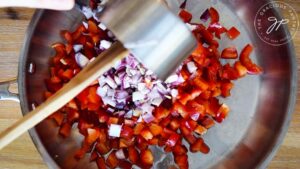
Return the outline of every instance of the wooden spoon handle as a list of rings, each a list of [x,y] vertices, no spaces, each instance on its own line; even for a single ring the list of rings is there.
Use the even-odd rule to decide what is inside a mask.
[[[0,134],[0,150],[29,129],[33,127],[46,118],[54,112],[58,110],[79,94],[82,91],[87,87],[106,71],[113,66],[116,62],[120,60],[130,53],[124,48],[120,42],[116,42],[107,50],[101,54],[93,61],[89,64],[77,75],[65,85],[57,92],[38,107],[27,114],[21,119]]]

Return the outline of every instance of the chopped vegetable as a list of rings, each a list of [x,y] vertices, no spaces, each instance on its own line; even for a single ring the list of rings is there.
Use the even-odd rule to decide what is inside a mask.
[[[151,152],[151,146],[159,146],[166,152],[171,152],[179,168],[189,168],[187,151],[208,154],[210,150],[203,137],[208,130],[214,126],[216,122],[222,123],[230,113],[230,107],[219,100],[220,97],[226,98],[231,95],[231,91],[234,86],[234,81],[249,74],[262,74],[262,69],[251,60],[250,55],[254,48],[248,43],[239,55],[235,46],[227,47],[220,53],[218,38],[223,38],[225,33],[232,41],[241,34],[234,26],[228,30],[220,24],[220,15],[214,7],[210,7],[200,16],[200,20],[204,22],[210,19],[207,27],[202,23],[191,23],[193,16],[186,8],[187,0],[181,4],[179,16],[191,30],[198,42],[197,48],[165,82],[159,81],[152,71],[148,70],[131,55],[122,60],[100,77],[66,105],[54,114],[50,116],[60,128],[58,132],[64,138],[69,137],[72,131],[72,127],[76,122],[80,134],[84,136],[82,147],[75,153],[75,158],[79,160],[87,153],[91,153],[90,160],[96,162],[99,169],[109,168],[131,168],[135,165],[141,168],[149,168],[153,166],[155,152]],[[81,9],[86,18],[72,33],[68,30],[60,31],[65,43],[56,43],[51,46],[57,52],[51,61],[50,70],[50,77],[45,81],[47,89],[44,95],[46,99],[50,97],[78,73],[98,55],[107,49],[115,42],[116,38],[96,16],[102,9],[100,0],[90,0],[90,7],[82,7]],[[223,63],[222,59],[233,59],[232,63]],[[183,145],[183,140],[187,141],[188,145]]]
[[[231,39],[236,39],[240,34],[240,33],[235,27],[231,27],[233,28],[230,28],[227,32],[228,37]]]

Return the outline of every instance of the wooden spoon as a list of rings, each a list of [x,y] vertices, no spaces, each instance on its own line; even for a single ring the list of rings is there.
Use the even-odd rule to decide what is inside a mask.
[[[61,108],[76,96],[93,82],[106,71],[114,65],[118,61],[129,55],[129,51],[123,47],[123,45],[119,42],[115,42],[110,48],[102,53],[93,61],[89,64],[79,73],[58,91],[39,106],[37,107],[0,134],[0,150],[28,130],[33,127],[53,113]]]

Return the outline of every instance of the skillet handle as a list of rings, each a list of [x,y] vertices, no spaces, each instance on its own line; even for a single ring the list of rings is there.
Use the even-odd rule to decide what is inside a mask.
[[[0,101],[4,100],[8,100],[18,102],[20,102],[19,97],[19,95],[11,92],[9,90],[9,86],[12,84],[17,83],[17,79],[15,78],[5,81],[0,81]]]

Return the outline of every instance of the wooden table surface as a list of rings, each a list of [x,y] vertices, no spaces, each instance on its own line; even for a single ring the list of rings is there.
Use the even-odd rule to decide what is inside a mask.
[[[31,18],[35,10],[27,9],[0,9],[0,81],[15,77],[17,76],[18,59],[20,50],[22,45],[25,32]],[[0,151],[0,169],[45,169],[47,168],[32,142],[28,134],[26,133],[4,149]],[[298,90],[297,94],[298,96],[297,103],[290,126],[289,130],[277,154],[269,165],[268,169],[298,169],[300,165],[300,104],[299,95],[300,81],[298,81]],[[0,102],[0,131],[2,131],[18,119],[22,117],[19,104],[8,101]],[[294,40],[297,56],[298,65],[300,65],[300,32],[299,30]],[[300,2],[287,0],[296,10],[300,17]],[[17,86],[13,85],[10,90],[17,92]],[[299,68],[298,73],[299,75]]]

